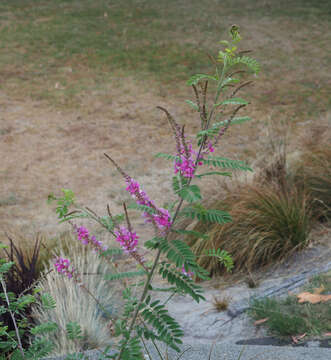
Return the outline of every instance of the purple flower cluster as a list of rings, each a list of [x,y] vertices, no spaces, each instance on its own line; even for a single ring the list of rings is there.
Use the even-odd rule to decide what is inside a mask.
[[[194,274],[193,272],[188,272],[186,271],[184,265],[181,270],[183,274],[191,279],[193,279],[191,278],[195,275]]]
[[[127,253],[131,253],[136,252],[136,247],[138,243],[139,238],[135,232],[132,232],[127,229],[126,228],[121,226],[118,231],[115,231],[116,239],[120,244],[125,252]]]
[[[104,246],[101,241],[97,240],[95,236],[90,236],[89,233],[88,229],[82,226],[78,227],[75,224],[74,227],[76,231],[78,239],[84,245],[92,244],[95,248],[95,249],[99,251],[103,251],[107,250],[107,246]]]
[[[161,208],[157,208],[152,200],[150,200],[146,193],[140,189],[139,183],[128,176],[126,178],[127,185],[126,190],[131,194],[133,198],[135,198],[138,204],[147,206],[155,211],[155,214],[151,214],[148,212],[144,212],[143,215],[146,219],[147,222],[152,222],[156,224],[159,229],[163,231],[171,227],[171,218],[168,210]]]
[[[74,269],[72,267],[70,270],[70,260],[61,257],[57,257],[55,260],[54,266],[55,266],[57,272],[63,274],[69,278],[71,279],[72,278],[74,273]]]
[[[181,175],[187,178],[191,178],[194,176],[195,164],[194,156],[198,155],[194,151],[191,143],[188,144],[180,144],[179,150],[176,156],[174,167],[175,174],[179,173],[180,171]]]
[[[207,143],[203,151],[200,153],[198,161],[197,160],[198,154],[193,148],[191,143],[185,140],[185,136],[181,136],[177,136],[178,141],[177,146],[177,152],[175,161],[174,166],[174,171],[176,175],[179,171],[183,177],[190,178],[194,178],[194,173],[196,166],[196,161],[198,165],[203,165],[202,158],[207,155],[211,152],[214,152],[214,148],[211,142]]]

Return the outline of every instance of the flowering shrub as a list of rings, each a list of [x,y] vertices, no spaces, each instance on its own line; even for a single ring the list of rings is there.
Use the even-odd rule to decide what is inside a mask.
[[[57,200],[56,210],[61,222],[67,221],[71,224],[81,244],[94,249],[107,261],[112,272],[104,275],[108,281],[121,280],[123,288],[123,310],[120,316],[112,320],[115,330],[115,335],[119,337],[117,344],[112,346],[113,353],[104,357],[119,360],[136,360],[143,359],[143,346],[147,353],[146,341],[150,341],[157,349],[161,357],[158,347],[159,341],[179,352],[183,332],[175,319],[171,317],[166,308],[166,303],[176,293],[189,295],[196,301],[205,300],[202,294],[202,288],[195,283],[194,278],[208,279],[208,272],[199,266],[191,249],[182,239],[170,240],[169,235],[173,232],[184,235],[192,232],[176,228],[177,220],[183,217],[196,218],[202,222],[224,224],[231,222],[231,216],[224,211],[205,208],[201,203],[202,195],[199,187],[191,182],[196,178],[213,175],[230,176],[230,170],[251,171],[250,167],[244,162],[213,155],[215,148],[230,126],[249,120],[249,117],[236,117],[239,110],[248,105],[248,101],[235,96],[239,90],[251,82],[245,80],[245,74],[258,73],[259,69],[258,63],[237,50],[237,44],[241,39],[237,26],[233,26],[230,31],[231,41],[222,41],[225,49],[219,52],[217,59],[212,58],[215,69],[214,75],[202,74],[195,75],[187,82],[194,90],[195,101],[186,101],[200,116],[201,130],[196,134],[197,146],[194,150],[193,143],[185,134],[184,126],[180,126],[166,108],[158,107],[166,116],[173,131],[176,147],[174,154],[158,153],[156,157],[165,158],[174,162],[174,174],[172,178],[172,188],[178,199],[166,207],[158,207],[141,188],[140,184],[127,174],[109,155],[105,154],[106,158],[115,166],[126,182],[126,189],[132,196],[135,202],[131,204],[123,204],[123,214],[114,216],[107,205],[107,216],[100,216],[88,207],[77,207],[74,201],[74,193],[66,188],[62,197],[49,196],[50,201]],[[72,220],[85,218],[92,219],[108,230],[120,247],[106,247],[99,241],[84,227],[78,227]],[[141,211],[145,221],[154,227],[155,236],[143,244],[138,243],[139,237],[133,229],[128,214],[127,207]],[[55,260],[56,270],[76,282],[79,287],[85,287],[69,260],[60,257]],[[138,267],[137,271],[120,272],[114,254],[124,253],[133,259]],[[230,271],[233,265],[230,255],[220,248],[203,255],[216,257]],[[153,276],[156,272],[169,283],[170,287],[161,289],[154,287],[152,282]],[[154,254],[152,263],[147,263],[141,253],[142,246]],[[153,295],[158,291],[169,292],[169,298],[163,303]],[[210,104],[207,89],[210,82],[215,84],[214,99]],[[199,173],[206,166],[212,166],[223,170]],[[132,290],[142,286],[138,297]],[[194,232],[194,236],[203,237],[200,233]],[[138,281],[133,283],[133,277],[139,277]],[[126,225],[120,225],[125,220]]]
[[[173,190],[178,199],[167,207],[158,207],[141,188],[140,184],[125,172],[112,157],[105,153],[106,158],[115,166],[126,182],[126,189],[135,201],[128,207],[141,211],[145,221],[154,227],[155,237],[144,244],[145,249],[156,252],[152,264],[147,264],[139,250],[142,245],[138,243],[139,237],[132,228],[127,209],[127,204],[123,204],[124,214],[113,216],[108,205],[107,216],[101,217],[89,208],[79,208],[69,211],[69,207],[75,206],[72,190],[64,190],[64,196],[59,198],[51,195],[50,200],[57,200],[57,212],[61,221],[69,221],[76,231],[79,239],[84,245],[90,245],[100,250],[100,255],[104,257],[112,267],[114,273],[106,275],[108,280],[123,280],[123,291],[124,307],[122,316],[114,320],[117,335],[121,337],[115,353],[106,357],[121,360],[142,359],[142,347],[148,339],[157,348],[157,342],[162,342],[179,352],[183,333],[178,323],[169,315],[165,306],[161,301],[153,298],[150,292],[157,289],[152,286],[152,278],[156,270],[172,287],[161,291],[170,291],[170,297],[175,293],[188,294],[197,302],[204,299],[201,288],[194,282],[194,278],[208,279],[208,273],[197,264],[195,256],[188,245],[182,240],[168,240],[171,232],[186,234],[191,232],[176,229],[176,221],[183,216],[194,218],[206,222],[224,224],[231,221],[230,215],[224,211],[203,208],[200,202],[202,198],[200,188],[196,185],[191,184],[194,179],[210,175],[231,176],[230,170],[252,171],[245,162],[212,155],[218,143],[231,125],[249,120],[249,117],[236,117],[239,110],[248,105],[248,101],[235,96],[240,89],[252,82],[243,80],[243,75],[250,73],[258,74],[259,66],[255,60],[237,51],[237,44],[241,39],[237,26],[233,26],[230,31],[231,41],[223,41],[224,51],[220,51],[217,59],[213,59],[215,66],[215,75],[200,74],[193,76],[187,83],[192,86],[195,96],[195,102],[186,101],[200,115],[201,129],[197,135],[197,149],[193,148],[193,142],[185,136],[184,126],[180,126],[166,108],[158,107],[166,115],[174,135],[176,147],[175,154],[158,153],[157,157],[165,158],[174,162]],[[118,252],[118,248],[104,248],[94,237],[90,237],[87,229],[74,225],[71,220],[79,218],[91,218],[108,230],[119,244],[122,251],[136,261],[139,271],[118,273],[113,254]],[[229,271],[233,265],[231,257],[224,250],[216,249],[203,255],[217,257]],[[58,259],[56,263],[57,269],[68,277],[72,276],[69,260]],[[143,287],[139,298],[132,293],[132,283],[127,279],[135,276],[143,276],[145,281],[139,281],[134,285]],[[212,104],[207,103],[207,90],[209,81],[216,84],[216,93]],[[227,171],[213,171],[205,173],[197,172],[206,165],[220,168]],[[119,225],[124,219],[127,226]],[[194,236],[203,236],[195,232]]]

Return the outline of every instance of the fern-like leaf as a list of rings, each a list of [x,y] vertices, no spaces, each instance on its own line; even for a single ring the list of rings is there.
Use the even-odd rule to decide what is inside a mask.
[[[158,153],[154,156],[157,158],[163,158],[167,160],[179,160],[179,157],[169,154],[163,153]]]
[[[81,328],[79,324],[75,322],[70,322],[66,324],[66,329],[67,335],[70,340],[80,339],[82,336],[82,332]]]
[[[229,98],[219,103],[214,105],[214,107],[218,107],[224,105],[247,105],[248,103],[247,101],[241,98]]]
[[[201,300],[205,300],[202,294],[202,288],[194,283],[191,279],[182,273],[177,270],[177,268],[170,264],[162,262],[160,265],[159,272],[162,278],[166,278],[169,283],[175,285],[178,289],[184,293],[190,295],[197,303]]]
[[[43,293],[41,296],[42,305],[46,310],[53,309],[56,307],[56,302],[52,296],[48,293]]]
[[[205,136],[210,137],[214,137],[218,135],[221,129],[222,128],[228,125],[229,121],[230,120],[225,120],[223,121],[217,122],[212,125],[209,129],[198,132],[196,136],[199,140],[198,145],[200,145],[202,140]],[[240,124],[247,121],[251,120],[251,118],[247,116],[243,116],[245,117],[236,117],[231,120],[230,125]]]
[[[260,64],[254,59],[247,56],[237,56],[239,57],[228,58],[227,66],[231,67],[238,64],[240,64],[245,65],[249,70],[255,74],[258,74],[260,70]]]
[[[35,335],[39,334],[48,333],[52,332],[58,329],[58,325],[54,322],[47,322],[40,325],[38,325],[30,329],[31,334]]]
[[[216,257],[219,259],[220,263],[222,263],[229,272],[233,269],[234,265],[234,264],[233,260],[231,256],[227,251],[219,249],[208,249],[210,250],[206,250],[206,255],[212,257]]]
[[[40,359],[46,357],[52,350],[54,346],[51,341],[50,341],[45,338],[38,338],[33,341],[28,350],[25,354],[25,358],[30,359]]]
[[[186,186],[177,191],[177,194],[183,199],[190,203],[196,202],[202,199],[201,193],[200,192],[200,188],[196,185],[189,185],[191,186]]]
[[[163,237],[160,242],[159,247],[163,253],[165,253],[169,261],[175,264],[180,269],[185,263],[190,264],[195,263],[196,256],[193,253],[190,247],[186,243],[181,240],[174,240],[170,241]]]
[[[199,111],[199,106],[195,103],[190,100],[185,100],[185,102],[191,106],[194,110]]]
[[[227,212],[215,209],[201,209],[200,207],[188,206],[190,207],[185,207],[180,213],[181,216],[183,216],[194,219],[196,218],[200,221],[207,223],[213,223],[224,224],[228,223],[232,221],[231,215]]]
[[[165,305],[161,304],[160,300],[152,301],[150,296],[148,296],[145,301],[140,307],[141,315],[147,323],[151,325],[155,329],[157,334],[155,334],[151,331],[148,331],[146,335],[150,338],[159,340],[165,343],[171,347],[175,350],[179,352],[180,350],[177,344],[182,344],[181,338],[184,334],[176,320],[171,317],[166,309]]]
[[[209,172],[201,174],[196,174],[195,177],[200,178],[205,176],[216,175],[230,177],[233,175],[229,172],[223,172],[211,171],[213,172]]]
[[[115,255],[119,255],[123,254],[123,250],[120,248],[108,248],[108,249],[102,252],[100,252],[100,255],[104,257],[110,257]]]
[[[209,75],[205,74],[195,74],[197,75],[193,75],[187,82],[187,85],[191,86],[194,85],[198,84],[199,81],[204,80],[210,80],[217,81],[217,78],[214,76]]]
[[[133,209],[144,212],[151,214],[155,214],[156,212],[156,210],[146,205],[139,204],[135,203],[131,203],[126,207]]]
[[[209,155],[207,159],[203,159],[201,160],[205,165],[218,167],[228,169],[238,170],[249,171],[253,171],[244,161],[234,160],[222,157],[214,156]]]

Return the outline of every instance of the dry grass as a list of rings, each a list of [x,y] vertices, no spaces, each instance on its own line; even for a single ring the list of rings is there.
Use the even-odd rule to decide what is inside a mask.
[[[123,182],[103,158],[103,152],[109,152],[129,174],[142,183],[147,193],[159,205],[168,200],[171,165],[152,158],[156,152],[168,152],[174,145],[165,120],[154,108],[158,105],[167,107],[178,120],[194,131],[199,120],[183,100],[191,98],[191,91],[185,84],[185,80],[195,72],[210,71],[206,53],[215,54],[219,49],[218,41],[227,36],[226,30],[233,22],[241,26],[244,46],[253,50],[262,67],[261,73],[253,88],[249,88],[243,96],[253,103],[244,115],[252,116],[253,121],[229,131],[217,155],[253,160],[266,150],[262,141],[266,122],[289,121],[297,125],[298,131],[292,134],[296,137],[303,128],[299,124],[314,125],[327,110],[329,95],[328,46],[329,16],[326,2],[257,0],[218,1],[214,0],[156,2],[126,0],[111,4],[105,0],[56,1],[36,0],[29,4],[22,0],[5,0],[0,3],[1,36],[0,77],[0,152],[3,156],[0,166],[0,227],[12,226],[35,233],[41,230],[53,235],[66,229],[64,225],[59,226],[53,212],[46,204],[47,195],[51,192],[57,193],[62,188],[73,188],[80,203],[90,206],[101,215],[105,214],[105,205],[108,201],[113,211],[117,212],[123,191]],[[217,185],[217,181],[205,183],[207,197]]]
[[[215,296],[213,297],[213,301],[212,303],[214,308],[217,312],[221,312],[227,310],[230,302],[231,300],[231,298],[227,296],[219,297]]]
[[[313,208],[314,216],[323,221],[327,221],[331,220],[331,145],[331,131],[330,124],[323,124],[312,129],[311,129],[305,137],[305,148],[301,155],[293,175],[295,177],[295,181],[303,188],[310,193],[313,201]]]
[[[244,270],[246,272],[271,263],[275,261],[282,261],[294,252],[302,249],[308,245],[310,240],[309,234],[316,221],[330,221],[331,183],[330,169],[331,165],[330,137],[329,116],[320,119],[319,125],[312,125],[301,132],[297,139],[292,134],[299,129],[288,124],[273,126],[266,128],[266,135],[261,141],[266,154],[255,163],[255,173],[249,178],[239,178],[218,188],[214,198],[207,202],[207,207],[228,210],[232,214],[233,222],[223,226],[217,225],[195,224],[184,223],[184,226],[189,226],[195,230],[206,233],[210,240],[188,238],[189,243],[197,254],[202,254],[206,250],[213,248],[219,248],[228,251],[233,257],[236,271]],[[223,273],[224,269],[214,258],[202,257],[198,259],[200,264],[212,273]]]
[[[227,200],[212,205],[213,208],[223,208],[227,205],[232,207],[230,212],[233,218],[233,223],[222,226],[218,225],[209,226],[208,230],[199,224],[193,229],[198,231],[205,230],[209,236],[209,240],[191,239],[189,241],[195,253],[200,254],[211,248],[220,248],[229,252],[234,260],[236,271],[247,268],[252,269],[268,264],[273,261],[284,259],[294,251],[299,250],[307,246],[310,227],[310,216],[309,201],[306,195],[297,193],[293,191],[287,194],[277,191],[274,186],[247,185],[237,189],[236,194],[228,194]],[[201,265],[212,273],[222,273],[224,269],[218,262],[207,257],[203,257],[199,260]]]
[[[111,341],[111,335],[109,325],[109,318],[96,304],[95,300],[88,295],[84,290],[71,280],[53,271],[40,281],[40,286],[43,292],[49,292],[56,301],[56,308],[51,310],[43,310],[39,308],[34,308],[33,315],[37,323],[43,323],[49,321],[55,321],[59,326],[61,330],[48,335],[50,340],[56,345],[52,355],[66,354],[82,350],[98,348],[108,345]],[[65,255],[68,249],[71,254],[71,260],[82,279],[84,284],[110,313],[115,314],[114,291],[103,278],[107,268],[101,261],[95,252],[82,250],[82,247],[72,241],[67,243],[64,248],[59,247],[56,253]],[[81,325],[83,338],[74,342],[68,340],[64,330],[68,322],[75,322]],[[53,268],[51,263],[49,269]]]

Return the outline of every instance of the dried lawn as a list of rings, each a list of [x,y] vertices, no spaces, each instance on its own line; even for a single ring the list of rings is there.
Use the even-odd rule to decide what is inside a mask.
[[[328,100],[330,77],[327,65],[329,4],[322,1],[312,4],[306,0],[284,1],[258,0],[216,1],[122,1],[115,4],[104,0],[88,1],[65,1],[35,0],[27,4],[24,0],[6,1],[0,3],[0,109],[0,225],[2,229],[16,227],[25,232],[45,231],[52,235],[66,228],[57,225],[54,213],[45,203],[49,192],[59,192],[61,188],[72,188],[77,195],[77,200],[104,214],[106,202],[117,212],[122,198],[126,198],[122,180],[103,158],[104,151],[110,153],[130,175],[142,182],[147,192],[160,204],[168,199],[169,179],[164,177],[171,168],[171,164],[154,159],[152,155],[159,151],[167,152],[173,143],[165,118],[154,108],[158,105],[167,107],[177,119],[195,129],[191,118],[195,115],[183,101],[192,95],[184,81],[191,74],[208,70],[206,52],[214,53],[219,49],[218,41],[226,36],[226,29],[234,22],[241,26],[246,48],[252,48],[262,65],[262,71],[254,86],[245,92],[252,104],[246,112],[255,120],[230,131],[218,152],[224,156],[235,157],[253,162],[268,149],[266,130],[267,124],[276,124],[276,132],[284,126],[291,129],[291,137],[297,139],[305,127],[316,127],[321,119],[329,123]],[[209,180],[205,186],[205,195],[209,196],[219,184],[218,180]]]

